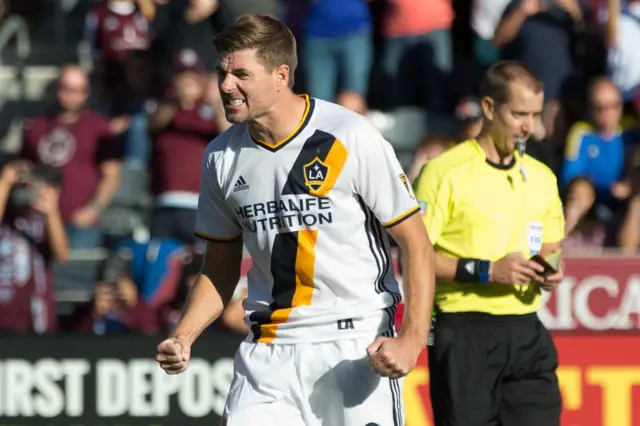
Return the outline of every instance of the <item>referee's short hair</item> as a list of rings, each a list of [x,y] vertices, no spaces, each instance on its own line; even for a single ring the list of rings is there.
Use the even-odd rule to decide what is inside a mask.
[[[247,14],[239,17],[234,24],[227,27],[215,36],[213,43],[219,57],[242,50],[256,50],[256,55],[261,64],[270,71],[282,65],[287,65],[289,69],[289,86],[293,88],[295,71],[298,64],[296,41],[290,29],[284,24],[276,19],[269,16],[256,14]]]
[[[542,80],[536,76],[534,72],[524,65],[516,61],[499,61],[486,71],[480,84],[479,91],[481,98],[488,97],[492,98],[495,103],[499,105],[508,102],[510,98],[510,85],[514,82],[522,83],[536,93],[542,92],[544,88]]]

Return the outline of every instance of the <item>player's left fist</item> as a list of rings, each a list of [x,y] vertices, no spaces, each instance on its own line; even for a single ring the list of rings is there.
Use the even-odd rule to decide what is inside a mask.
[[[370,364],[377,373],[384,377],[389,377],[395,379],[405,376],[412,370],[423,347],[407,337],[400,337],[392,338],[379,336],[367,349]]]

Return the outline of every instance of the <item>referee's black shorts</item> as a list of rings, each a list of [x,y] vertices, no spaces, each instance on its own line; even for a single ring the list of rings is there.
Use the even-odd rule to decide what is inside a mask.
[[[478,313],[437,314],[435,319],[434,340],[428,349],[430,377],[430,387],[435,426],[559,426],[562,403],[556,373],[558,362],[556,349],[549,333],[535,314],[500,316]]]

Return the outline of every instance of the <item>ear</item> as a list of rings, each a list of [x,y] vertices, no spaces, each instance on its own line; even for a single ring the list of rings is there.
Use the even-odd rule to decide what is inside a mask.
[[[484,97],[481,102],[482,109],[485,117],[490,121],[494,121],[493,120],[495,116],[495,103],[493,99],[489,97]]]
[[[275,69],[276,81],[277,87],[280,88],[288,87],[290,72],[288,65],[282,64]]]

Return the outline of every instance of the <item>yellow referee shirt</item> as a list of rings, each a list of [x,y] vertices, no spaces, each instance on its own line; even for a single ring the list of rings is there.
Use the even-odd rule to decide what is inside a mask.
[[[499,166],[488,162],[484,152],[476,140],[465,141],[428,162],[414,184],[416,196],[422,209],[423,221],[438,254],[455,258],[476,258],[497,261],[509,253],[520,252],[527,258],[539,253],[543,243],[556,243],[564,238],[564,218],[555,175],[542,163],[526,155],[521,158],[516,155],[512,164],[508,166]],[[436,304],[441,312],[483,312],[497,315],[530,313],[536,311],[540,304],[540,287],[536,284],[512,286],[496,284],[444,283],[436,285]]]

